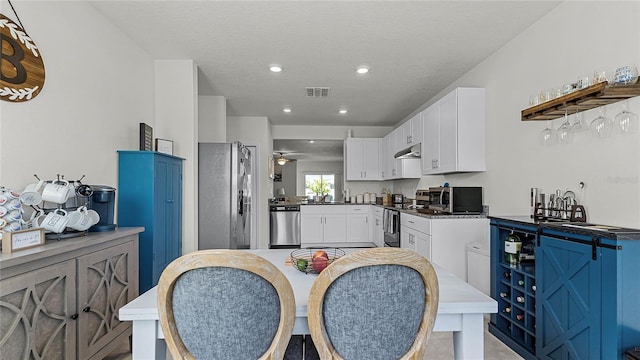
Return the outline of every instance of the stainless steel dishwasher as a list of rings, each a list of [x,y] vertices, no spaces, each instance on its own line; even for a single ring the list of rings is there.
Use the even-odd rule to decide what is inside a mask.
[[[299,247],[301,243],[300,224],[300,205],[270,205],[270,248],[287,247]]]

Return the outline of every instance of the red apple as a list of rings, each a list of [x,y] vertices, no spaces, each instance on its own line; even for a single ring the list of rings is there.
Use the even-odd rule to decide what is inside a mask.
[[[328,266],[328,259],[322,256],[317,256],[319,257],[315,257],[312,261],[312,266],[315,272],[319,273],[323,270]]]

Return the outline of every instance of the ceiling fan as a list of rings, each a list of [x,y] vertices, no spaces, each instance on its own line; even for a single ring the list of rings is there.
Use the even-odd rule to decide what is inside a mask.
[[[276,155],[279,154],[279,157],[276,158],[276,162],[277,164],[282,166],[291,161],[295,161],[295,159],[289,159],[285,158],[283,153],[281,152],[277,153],[273,153]]]

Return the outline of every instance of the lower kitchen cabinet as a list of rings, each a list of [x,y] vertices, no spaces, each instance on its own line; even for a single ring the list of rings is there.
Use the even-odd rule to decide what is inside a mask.
[[[430,217],[417,216],[401,212],[401,220],[400,243],[402,248],[408,248],[417,252],[461,279],[467,282],[467,270],[466,247],[471,242],[488,243],[489,231],[489,220],[485,218],[470,218],[434,216]]]
[[[369,222],[370,214],[369,215],[370,205],[359,206],[357,205],[346,206],[346,227],[347,231],[346,236],[346,241],[352,243],[371,242],[370,233],[370,226]]]
[[[346,212],[345,205],[301,205],[301,247],[318,246],[331,246],[332,243],[342,243],[346,242]]]
[[[384,247],[384,240],[383,217],[383,208],[375,206],[371,206],[371,215],[372,219],[371,226],[371,237],[374,243],[378,247]]]
[[[79,238],[52,242],[37,248],[1,255],[0,269],[0,351],[3,359],[102,359],[131,335],[131,322],[119,322],[118,309],[138,296],[138,234],[143,228],[127,229],[123,228],[112,232],[95,233]]]
[[[565,230],[561,225],[531,224],[497,218],[491,221],[491,261],[492,265],[491,294],[498,302],[498,313],[491,316],[489,331],[527,359],[623,359],[625,350],[640,344],[640,301],[636,298],[640,290],[640,282],[636,279],[640,271],[640,230],[637,239],[625,237],[619,239],[616,233]],[[506,236],[512,233],[535,242],[535,262],[512,265],[504,261],[504,243]]]
[[[371,235],[370,214],[372,205],[301,205],[301,247],[362,247],[375,245]]]

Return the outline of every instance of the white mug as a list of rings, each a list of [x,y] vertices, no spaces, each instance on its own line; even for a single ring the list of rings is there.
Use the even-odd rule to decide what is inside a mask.
[[[7,225],[7,221],[5,219],[1,218],[0,219],[0,229],[2,229]]]
[[[24,224],[27,229],[38,227],[38,225],[36,222],[38,217],[44,215],[44,210],[40,209],[36,209],[38,210],[33,210],[30,215],[28,220],[26,220]]]
[[[4,217],[9,211],[6,207],[2,206],[0,206],[0,217]]]
[[[87,207],[81,206],[76,210],[68,214],[69,221],[67,227],[80,231],[84,231],[88,229],[88,228],[92,226],[92,217],[88,213]]]
[[[59,204],[64,204],[68,200],[71,190],[69,186],[69,182],[65,180],[60,181],[55,181],[46,185],[42,193],[42,200],[52,202]]]
[[[42,203],[42,198],[41,191],[45,182],[41,179],[38,183],[28,184],[20,195],[20,199],[24,205],[36,205]]]
[[[97,211],[96,211],[92,209],[88,209],[87,211],[87,215],[91,220],[91,226],[95,225],[96,224],[100,221],[100,217]]]
[[[62,233],[65,229],[69,219],[65,210],[59,209],[48,213],[47,215],[42,215],[37,218],[36,223],[38,226],[50,231],[57,233]]]

